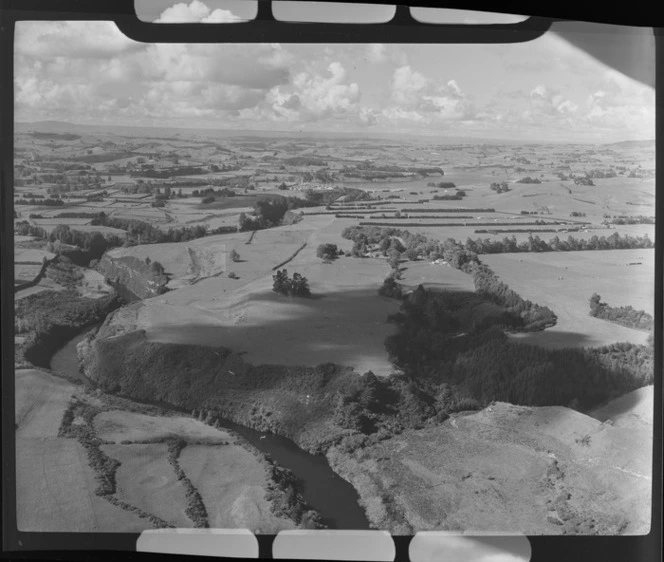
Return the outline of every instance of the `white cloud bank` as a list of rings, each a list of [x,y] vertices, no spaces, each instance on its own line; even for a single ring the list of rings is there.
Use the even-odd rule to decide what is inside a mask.
[[[385,44],[323,46],[268,44],[142,44],[126,38],[112,22],[25,22],[17,22],[15,50],[15,99],[17,120],[57,119],[88,123],[115,123],[264,128],[306,125],[322,130],[372,130],[459,134],[513,138],[602,141],[654,137],[654,91],[589,59],[572,59],[573,47],[561,47],[559,39],[505,47],[508,58],[499,81],[481,82],[483,58],[476,58],[472,77],[465,67],[472,59],[448,61],[442,70],[430,60],[443,60],[446,46],[415,49]],[[207,22],[240,20],[228,10],[212,10],[200,0],[172,5],[159,16],[161,22]],[[520,84],[514,91],[500,90],[500,84]],[[551,73],[542,60],[550,58]]]
[[[192,0],[191,4],[179,3],[174,5],[166,9],[155,21],[155,23],[231,23],[245,20],[233,14],[230,10],[218,9],[212,10],[200,0]]]

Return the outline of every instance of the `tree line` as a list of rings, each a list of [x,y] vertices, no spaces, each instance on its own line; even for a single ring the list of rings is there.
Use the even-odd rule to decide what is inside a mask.
[[[37,199],[34,198],[30,199],[17,199],[13,202],[18,205],[28,205],[51,206],[63,206],[65,202],[61,199],[52,197],[47,199],[43,198]]]
[[[601,296],[594,292],[590,299],[590,315],[594,317],[611,321],[627,327],[643,330],[651,331],[654,327],[654,319],[652,315],[642,310],[636,310],[631,306],[611,307],[606,303],[601,301]]]
[[[501,240],[481,239],[474,240],[467,238],[465,246],[468,250],[478,254],[533,252],[579,251],[653,248],[654,244],[647,234],[643,236],[632,236],[628,234],[621,235],[615,232],[609,236],[600,236],[594,235],[589,239],[569,237],[565,240],[555,236],[547,242],[541,239],[536,235],[530,234],[527,240],[518,243],[515,236],[505,237]]]
[[[188,227],[171,228],[167,230],[163,230],[149,223],[136,219],[132,219],[113,217],[100,213],[99,217],[91,221],[92,225],[106,226],[123,230],[126,232],[126,237],[123,241],[125,246],[130,246],[140,244],[147,244],[189,241],[206,236],[208,232],[205,226],[199,225]]]
[[[552,350],[509,341],[503,330],[516,320],[512,308],[502,305],[488,309],[485,295],[450,291],[427,291],[419,287],[403,299],[399,313],[389,318],[398,325],[398,333],[387,338],[385,343],[391,358],[410,377],[453,386],[456,394],[473,399],[483,406],[495,400],[527,405],[557,405],[589,407],[653,381],[653,347],[623,343],[591,349],[574,349]]]

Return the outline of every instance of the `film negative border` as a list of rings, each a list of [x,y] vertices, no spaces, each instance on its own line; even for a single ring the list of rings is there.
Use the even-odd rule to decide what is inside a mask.
[[[13,81],[13,24],[20,20],[112,20],[131,38],[141,41],[192,42],[260,42],[267,41],[300,42],[348,42],[367,43],[379,41],[388,43],[499,42],[525,41],[539,36],[547,30],[552,20],[545,17],[533,18],[521,23],[471,30],[466,26],[448,26],[419,24],[402,5],[391,23],[375,25],[319,24],[296,25],[277,22],[272,18],[269,2],[259,2],[259,12],[256,21],[230,28],[211,26],[202,34],[199,24],[154,26],[136,19],[132,0],[85,2],[80,0],[49,2],[12,0],[2,4],[0,48],[2,52],[2,107],[0,123],[3,138],[0,177],[1,185],[13,185],[13,109],[11,92]],[[662,244],[664,240],[664,227],[661,220],[663,202],[661,180],[657,178],[656,272],[656,344],[655,364],[660,376],[655,381],[655,432],[652,529],[650,534],[642,537],[569,537],[547,536],[528,537],[533,560],[540,562],[550,560],[656,560],[661,554],[661,524],[662,393],[661,380],[662,358]],[[23,533],[16,530],[15,520],[5,511],[3,519],[3,550],[12,550],[14,559],[39,550],[50,550],[52,556],[74,560],[91,559],[84,551],[97,551],[93,556],[99,560],[116,559],[118,550],[127,551],[126,560],[142,557],[130,553],[138,549],[148,552],[139,535],[132,533]],[[11,510],[15,502],[11,487],[15,473],[12,451],[14,444],[12,424],[7,423],[7,406],[13,406],[14,385],[7,373],[13,373],[12,344],[6,336],[12,332],[13,302],[8,283],[3,281],[2,316],[4,338],[2,342],[3,456],[3,505]],[[13,207],[11,196],[4,189],[0,194],[3,221],[2,252],[2,271],[11,271],[13,266],[11,215]],[[280,536],[254,535],[257,546],[250,558],[272,558],[279,549]],[[393,544],[394,561],[417,560],[410,555],[418,541],[417,536],[389,537]],[[657,135],[664,130],[664,88],[659,88],[657,95]],[[664,46],[661,29],[656,29],[657,58],[664,61]],[[657,168],[664,166],[663,151],[659,142],[657,156]],[[508,9],[515,12],[529,12],[524,2],[520,7],[511,4]],[[658,84],[664,84],[664,64],[658,66]],[[179,559],[171,555],[153,556],[147,555],[147,559]],[[573,16],[573,11],[559,10],[557,17]],[[465,3],[449,2],[446,7],[470,7]],[[624,18],[623,25],[633,23],[633,12]],[[643,14],[650,14],[650,6],[643,4]],[[422,1],[412,5],[440,5]],[[235,555],[240,551],[228,551],[221,556]]]

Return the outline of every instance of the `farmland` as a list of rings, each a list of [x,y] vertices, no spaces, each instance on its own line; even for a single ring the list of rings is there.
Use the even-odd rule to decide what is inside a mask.
[[[132,530],[168,526],[241,527],[268,533],[315,524],[293,481],[222,424],[228,421],[291,439],[351,483],[371,525],[398,533],[434,529],[540,533],[612,534],[645,532],[649,518],[636,504],[649,502],[647,455],[651,429],[644,411],[654,376],[650,333],[590,315],[590,297],[597,292],[609,306],[654,314],[654,145],[589,145],[444,142],[432,136],[399,141],[378,137],[172,130],[153,135],[140,129],[32,123],[17,125],[15,171],[15,294],[21,366],[34,356],[47,367],[55,316],[73,333],[103,320],[77,347],[88,389],[38,369],[17,372],[17,433],[20,493],[27,499],[20,518],[27,530]],[[639,423],[611,426],[602,422],[622,419],[637,402]],[[42,305],[42,319],[28,305]],[[118,293],[123,299],[101,311]],[[158,409],[139,401],[160,401]]]
[[[269,503],[264,496],[269,477],[263,462],[239,443],[236,437],[191,418],[159,415],[110,408],[75,385],[40,370],[18,370],[16,381],[17,470],[18,526],[22,531],[115,531],[136,532],[153,527],[150,516],[179,527],[192,527],[193,523],[186,513],[188,502],[184,488],[168,460],[168,440],[177,438],[189,443],[182,452],[182,467],[186,474],[190,474],[195,486],[202,485],[201,494],[203,502],[210,507],[213,526],[232,527],[254,527],[273,531],[295,527],[292,522],[274,514]],[[86,457],[86,450],[82,444],[59,433],[63,418],[73,400],[104,410],[93,419],[93,431],[107,443],[99,448],[102,453],[120,462],[115,476],[117,489],[111,497],[94,493],[96,474]],[[201,479],[201,469],[210,463],[214,459],[214,472]],[[77,416],[73,423],[80,427],[87,422]]]
[[[507,283],[524,297],[555,309],[558,316],[557,325],[544,332],[528,334],[516,340],[552,347],[595,346],[608,344],[618,341],[627,341],[639,344],[645,343],[649,334],[590,317],[588,313],[590,297],[594,291],[617,306],[630,306],[654,314],[654,250],[625,250],[620,251],[576,252],[549,254],[504,254],[484,257],[484,261]]]

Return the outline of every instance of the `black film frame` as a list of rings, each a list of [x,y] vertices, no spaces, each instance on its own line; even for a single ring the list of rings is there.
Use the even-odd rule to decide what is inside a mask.
[[[182,560],[182,556],[135,553],[137,533],[26,533],[16,530],[15,466],[13,337],[14,300],[9,276],[13,269],[13,186],[13,145],[14,134],[13,77],[14,23],[23,20],[113,21],[129,38],[142,42],[214,43],[218,42],[241,43],[272,42],[307,43],[507,43],[533,40],[545,33],[557,21],[571,20],[610,24],[654,27],[657,61],[664,61],[663,19],[648,2],[610,8],[585,7],[574,2],[534,3],[521,0],[488,5],[475,1],[402,0],[392,20],[384,24],[287,23],[274,20],[270,0],[259,0],[256,18],[246,23],[222,24],[150,24],[137,19],[132,0],[5,0],[0,6],[0,94],[2,98],[0,113],[0,171],[2,226],[1,250],[2,298],[0,310],[2,325],[2,454],[3,558],[63,560],[117,560],[119,550],[125,560],[172,561]],[[662,490],[662,360],[663,326],[662,244],[664,240],[662,186],[658,173],[656,180],[655,277],[655,392],[652,507],[651,533],[644,536],[529,536],[534,562],[567,560],[640,561],[660,560],[661,554]],[[486,25],[422,24],[411,17],[408,6],[439,7],[530,14],[530,19],[519,23]],[[658,140],[664,129],[664,87],[656,90],[656,128]],[[412,537],[395,535],[396,561],[408,561],[408,546]],[[260,558],[271,558],[273,535],[258,535]],[[664,62],[656,66],[656,83],[664,85]],[[664,164],[664,148],[657,142],[657,170]],[[380,0],[362,0],[368,4],[391,4]]]

